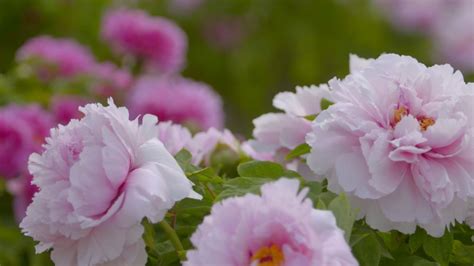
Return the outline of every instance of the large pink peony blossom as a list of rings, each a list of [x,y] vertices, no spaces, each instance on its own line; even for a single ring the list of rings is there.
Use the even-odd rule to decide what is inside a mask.
[[[140,10],[117,9],[109,11],[104,18],[102,26],[102,36],[117,52],[136,56],[144,60],[151,67],[156,68],[162,72],[177,72],[183,67],[187,48],[187,39],[185,33],[173,22],[161,17],[153,17]]]
[[[130,110],[133,115],[148,114],[156,115],[160,121],[171,121],[178,123],[205,130],[211,127],[221,128],[223,125],[223,118],[224,116],[222,103],[220,97],[206,84],[179,77],[166,77],[158,78],[150,76],[138,79],[133,87],[128,103]]]
[[[69,39],[54,38],[49,36],[40,36],[29,40],[18,50],[16,57],[18,61],[31,61],[34,65],[36,71],[40,78],[47,80],[56,77],[71,77],[80,74],[84,74],[90,70],[96,62],[89,50],[73,40]]]
[[[51,137],[46,139],[45,150],[42,154],[30,155],[29,170],[34,177],[33,182],[41,190],[35,194],[32,204],[28,208],[26,216],[20,225],[24,233],[38,241],[37,252],[42,252],[52,248],[51,256],[56,265],[145,265],[147,258],[142,238],[143,229],[141,222],[144,217],[154,223],[160,221],[175,202],[187,197],[200,198],[192,189],[192,185],[174,159],[157,138],[158,131],[156,117],[149,115],[144,116],[141,125],[137,119],[130,121],[127,109],[122,107],[118,109],[110,99],[108,107],[97,104],[89,104],[79,109],[85,114],[81,120],[73,120],[68,124],[51,130]]]
[[[436,47],[436,59],[448,62],[464,71],[474,72],[474,0],[456,0],[460,3],[452,12],[448,12],[443,16],[439,20],[436,25],[434,35],[434,43]]]
[[[312,131],[306,139],[313,149],[307,159],[308,164],[316,173],[327,177],[330,189],[336,192],[344,191],[350,196],[361,217],[365,216],[368,224],[377,229],[384,231],[395,229],[405,233],[413,233],[417,225],[426,229],[431,235],[440,236],[448,225],[465,219],[468,198],[474,196],[474,114],[472,104],[474,100],[474,84],[466,84],[461,73],[455,71],[448,65],[427,67],[411,57],[387,54],[367,63],[367,67],[351,74],[343,80],[333,79],[330,83],[335,104],[318,115],[312,126]]]
[[[299,184],[297,180],[283,178],[275,182],[262,185],[262,196],[248,194],[241,197],[227,199],[214,205],[210,213],[190,239],[196,249],[187,252],[188,261],[184,263],[185,266],[226,265],[244,266],[251,265],[279,265],[283,266],[298,265],[319,265],[323,266],[336,265],[358,265],[343,237],[343,231],[338,228],[333,214],[329,211],[313,209],[311,200],[306,198],[307,189],[298,192]]]
[[[256,160],[270,160],[283,163],[287,154],[296,147],[304,143],[306,134],[311,131],[311,121],[306,118],[307,116],[316,115],[321,111],[321,102],[323,98],[329,99],[329,90],[326,84],[321,86],[297,87],[295,92],[282,92],[276,95],[273,101],[273,106],[285,112],[281,113],[273,113],[265,114],[257,118],[253,122],[254,126],[253,135],[254,139],[244,143],[243,150]],[[298,171],[304,176],[310,179],[314,179],[314,176],[304,163],[302,163],[298,159],[287,164],[290,169]]]
[[[57,95],[52,98],[50,104],[50,108],[54,116],[56,122],[64,125],[68,123],[72,119],[77,119],[82,117],[82,113],[79,111],[79,107],[84,105],[90,101],[85,98],[79,96],[65,95]]]
[[[30,105],[22,106],[13,104],[8,106],[0,108],[0,177],[12,178],[27,172],[27,164],[28,156],[33,152],[39,151],[44,138],[48,135],[49,129],[53,124],[51,116],[39,106],[35,105]]]

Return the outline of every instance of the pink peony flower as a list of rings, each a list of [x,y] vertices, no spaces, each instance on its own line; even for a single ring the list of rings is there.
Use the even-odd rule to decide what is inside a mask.
[[[196,165],[205,164],[203,165],[209,166],[212,153],[217,149],[219,145],[224,146],[228,148],[237,154],[241,153],[240,152],[240,143],[237,139],[232,133],[232,132],[226,129],[220,131],[214,128],[210,128],[205,132],[201,132],[196,134],[190,142],[188,143],[187,148],[192,155],[192,163]]]
[[[474,100],[474,84],[466,84],[461,73],[455,71],[448,65],[427,67],[410,57],[386,54],[369,63],[365,69],[351,74],[343,80],[333,79],[330,83],[334,104],[316,118],[306,139],[312,150],[307,159],[308,165],[318,174],[327,176],[330,190],[337,192],[343,191],[350,196],[355,207],[370,226],[383,231],[395,229],[405,233],[413,233],[418,225],[424,228],[433,236],[443,235],[445,228],[456,220],[462,222],[465,218],[468,198],[474,196],[474,112],[471,104]]]
[[[133,81],[132,75],[126,70],[120,69],[110,62],[105,63],[97,64],[90,74],[96,79],[91,88],[94,93],[101,96],[114,96],[118,94],[123,93],[129,89]]]
[[[299,184],[297,180],[283,178],[275,182],[263,185],[261,189],[262,196],[248,194],[242,197],[230,198],[214,205],[210,213],[190,239],[196,249],[187,252],[188,261],[183,264],[187,266],[214,265],[280,265],[284,266],[295,265],[345,265],[358,265],[343,237],[343,231],[337,227],[335,218],[330,211],[319,210],[313,209],[311,200],[306,198],[307,189],[298,192]]]
[[[323,98],[329,98],[329,91],[326,85],[302,87],[296,87],[296,93],[292,92],[282,92],[276,95],[273,101],[273,105],[285,113],[273,113],[265,114],[257,118],[253,122],[254,126],[253,135],[255,139],[247,142],[244,146],[244,151],[257,160],[267,159],[271,153],[271,160],[287,164],[287,167],[298,172],[307,178],[314,179],[315,177],[305,164],[298,160],[290,162],[285,161],[285,157],[291,150],[304,143],[306,134],[311,131],[311,121],[305,118],[306,116],[315,115],[321,111],[321,107],[320,103]]]
[[[16,220],[19,222],[24,218],[28,206],[32,201],[34,194],[38,191],[38,187],[30,182],[33,180],[31,175],[27,174],[27,175],[14,179],[8,181],[7,186],[8,191],[14,196],[14,212]]]
[[[0,176],[11,178],[26,172],[28,156],[33,152],[40,150],[42,141],[48,134],[49,129],[52,124],[52,120],[49,114],[36,105],[21,106],[13,104],[0,109]]]
[[[167,150],[173,155],[175,155],[187,145],[191,142],[192,138],[190,131],[186,128],[178,124],[174,124],[169,121],[164,122],[160,122],[158,125],[158,138],[164,145]]]
[[[474,0],[459,0],[460,4],[452,12],[448,12],[437,22],[434,34],[434,43],[436,47],[437,58],[442,58],[442,59],[465,71],[474,72],[474,20],[473,16],[474,8]]]
[[[65,124],[69,123],[70,119],[77,119],[82,117],[82,113],[79,111],[79,107],[84,105],[89,102],[86,98],[84,98],[77,96],[70,96],[63,95],[61,96],[54,96],[51,101],[50,108],[54,116],[56,123]]]
[[[192,185],[175,160],[156,137],[158,133],[156,117],[149,115],[143,116],[143,123],[139,125],[138,120],[130,121],[127,109],[116,107],[111,99],[108,107],[98,104],[89,104],[79,109],[85,114],[81,120],[73,120],[67,125],[52,129],[50,138],[46,138],[45,151],[41,154],[30,155],[29,170],[34,177],[32,182],[39,187],[40,191],[36,193],[24,219],[20,225],[24,233],[38,241],[37,253],[53,248],[51,256],[56,265],[145,265],[147,258],[142,238],[143,229],[141,222],[144,217],[154,223],[160,221],[175,202],[187,197],[200,198],[192,189]]]
[[[418,0],[414,1],[410,0],[374,0],[377,6],[390,18],[391,22],[401,29],[407,31],[431,31],[433,27],[449,6],[454,4],[457,0]]]
[[[172,121],[176,123],[184,124],[206,130],[211,127],[221,128],[223,125],[223,112],[221,98],[206,84],[179,77],[175,78],[167,77],[158,78],[149,76],[140,78],[133,87],[131,95],[129,98],[128,105],[132,114],[137,115],[149,113],[157,116],[162,121]]]
[[[73,40],[67,39],[54,38],[49,36],[40,36],[29,40],[18,50],[16,57],[18,61],[23,61],[34,60],[32,61],[38,65],[34,65],[39,76],[43,79],[48,80],[55,77],[71,77],[79,74],[83,74],[90,70],[93,65],[95,60],[89,50]]]
[[[185,33],[173,22],[161,17],[152,17],[143,11],[137,10],[118,9],[109,11],[105,16],[102,26],[102,36],[117,52],[136,56],[145,60],[149,66],[156,68],[162,72],[176,72],[180,70],[184,64],[187,47],[187,39]]]

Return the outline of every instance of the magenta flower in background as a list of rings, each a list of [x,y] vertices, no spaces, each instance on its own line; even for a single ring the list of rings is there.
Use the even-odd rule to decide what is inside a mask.
[[[40,36],[28,40],[18,51],[16,57],[17,61],[31,61],[37,73],[41,79],[48,80],[57,77],[71,77],[80,74],[84,74],[89,71],[96,61],[89,50],[74,40],[61,38],[55,38],[48,36]]]
[[[107,12],[103,20],[102,27],[102,36],[109,44],[114,49],[119,53],[132,55],[144,60],[148,66],[157,69],[161,72],[177,72],[184,66],[187,47],[187,38],[184,32],[173,22],[165,18],[149,16],[146,12],[139,10],[118,9]]]
[[[261,187],[262,196],[250,194],[241,197],[231,198],[215,204],[209,214],[190,239],[196,249],[188,251],[185,266],[226,265],[242,266],[247,265],[320,265],[324,266],[335,265],[359,265],[351,253],[350,248],[344,240],[343,231],[337,227],[334,215],[329,211],[313,209],[311,200],[306,198],[308,192],[306,188],[299,192],[299,181],[283,178],[275,182],[266,184]]]
[[[434,33],[434,40],[436,55],[435,54],[436,59],[447,62],[464,71],[470,72],[474,72],[474,0],[458,0],[458,5],[452,12],[448,12],[442,16],[436,25]]]
[[[65,95],[58,95],[51,98],[50,108],[51,112],[52,112],[56,122],[65,125],[72,119],[78,119],[82,117],[82,113],[79,111],[79,107],[84,105],[91,101],[87,99],[79,96]]]
[[[26,174],[19,177],[8,181],[7,186],[8,191],[14,196],[14,212],[16,220],[20,223],[26,214],[27,207],[32,201],[34,194],[38,191],[38,187],[31,183],[32,179],[32,175]]]
[[[148,114],[156,115],[160,121],[170,121],[205,130],[211,127],[222,128],[224,117],[222,102],[218,94],[211,89],[207,84],[180,77],[158,77],[147,76],[137,80],[131,90],[131,94],[128,99],[128,106],[133,116]]]
[[[192,184],[186,177],[176,161],[157,138],[158,132],[156,117],[149,115],[144,116],[140,125],[137,119],[130,121],[127,109],[123,107],[118,109],[110,99],[108,107],[97,104],[89,104],[79,110],[85,114],[81,120],[73,120],[66,126],[60,125],[51,131],[51,137],[46,139],[43,154],[31,154],[29,161],[29,169],[33,177],[33,183],[39,187],[39,191],[35,195],[20,226],[25,234],[38,241],[37,252],[43,252],[52,248],[51,257],[56,265],[125,265],[145,265],[147,256],[142,238],[143,229],[141,222],[145,216],[153,223],[160,221],[175,202],[187,197],[200,198],[192,189]]]
[[[121,69],[109,62],[105,62],[94,66],[90,74],[95,80],[92,85],[91,89],[93,93],[105,97],[110,96],[114,96],[119,95],[125,93],[129,89],[132,84],[133,80],[132,76],[127,70]]]
[[[174,124],[170,121],[163,122],[158,122],[158,138],[164,145],[167,150],[173,155],[175,155],[187,145],[189,144],[192,139],[192,135],[188,129],[178,124]]]
[[[217,149],[219,145],[224,146],[228,148],[237,154],[239,154],[241,150],[240,147],[240,143],[236,137],[227,129],[220,131],[214,128],[211,128],[206,131],[197,133],[192,139],[186,146],[187,150],[192,154],[192,163],[196,165],[203,164],[210,167],[210,161],[212,153]]]
[[[321,111],[321,102],[323,98],[329,99],[329,91],[327,85],[319,85],[321,86],[297,87],[295,92],[282,92],[276,95],[273,100],[273,106],[285,112],[277,113],[267,113],[253,120],[254,127],[253,134],[254,139],[247,141],[243,147],[245,152],[257,160],[268,160],[268,156],[271,155],[271,160],[286,164],[289,169],[297,171],[302,175],[309,179],[316,178],[312,172],[308,169],[307,165],[298,160],[290,162],[285,161],[286,155],[292,150],[298,146],[305,143],[305,135],[311,131],[311,122],[305,116],[316,115]]]
[[[27,168],[27,160],[29,155],[33,152],[39,151],[44,138],[48,135],[49,129],[53,124],[50,115],[38,106],[34,105],[20,106],[14,104],[0,108],[0,176],[8,178],[12,178],[25,173]]]
[[[466,217],[468,200],[474,196],[474,114],[472,104],[474,100],[474,84],[466,84],[461,73],[455,71],[448,65],[428,67],[407,56],[387,54],[367,63],[367,67],[350,74],[343,80],[330,80],[331,96],[335,104],[319,114],[312,126],[312,132],[305,138],[312,149],[306,161],[313,171],[328,178],[328,188],[336,193],[344,192],[349,196],[354,207],[360,210],[359,215],[366,218],[366,222],[374,228],[384,231],[395,229],[405,233],[413,233],[418,225],[434,236],[441,236],[446,228],[456,221],[463,222]]]
[[[212,19],[205,24],[203,30],[203,34],[210,46],[220,49],[225,51],[234,48],[240,44],[244,37],[246,33],[244,27],[244,22],[242,18],[236,17],[222,17]]]

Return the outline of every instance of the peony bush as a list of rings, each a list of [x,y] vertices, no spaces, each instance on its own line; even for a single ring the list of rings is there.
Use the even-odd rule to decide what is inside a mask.
[[[0,107],[0,177],[11,198],[16,221],[11,221],[24,236],[21,244],[0,248],[0,265],[10,250],[27,255],[23,262],[30,265],[89,266],[119,265],[126,266],[165,265],[255,266],[452,265],[474,265],[474,83],[465,81],[463,74],[448,64],[428,66],[409,56],[388,53],[368,59],[348,54],[348,75],[331,79],[320,85],[297,86],[294,91],[280,92],[272,99],[276,111],[254,118],[252,137],[248,139],[225,127],[224,102],[210,85],[184,76],[181,72],[186,63],[187,39],[183,30],[173,21],[138,10],[121,8],[108,10],[102,20],[101,37],[115,59],[107,61],[98,61],[88,48],[73,40],[41,35],[28,41],[18,50],[16,71],[10,72],[9,89],[24,86],[25,94],[19,90],[14,96],[35,103],[11,104]],[[412,10],[402,6],[403,1],[378,1],[380,5],[401,8],[393,16],[398,25],[434,28],[441,5],[427,13],[420,7]],[[201,2],[174,1],[173,10],[180,14],[193,11]],[[27,98],[38,87],[44,88],[42,101]],[[5,265],[16,265],[5,259]]]

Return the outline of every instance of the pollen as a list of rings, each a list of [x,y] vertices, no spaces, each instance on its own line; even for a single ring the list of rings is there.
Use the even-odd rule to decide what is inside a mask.
[[[274,244],[269,247],[267,246],[262,247],[255,252],[251,258],[251,262],[257,262],[257,266],[279,266],[283,265],[284,261],[284,255],[282,251],[279,246],[278,246]]]
[[[423,118],[418,119],[420,127],[422,131],[426,131],[428,127],[435,124],[435,120],[431,118],[427,117],[423,117]]]
[[[394,115],[393,120],[394,120],[394,124],[396,124],[401,121],[401,120],[403,117],[408,115],[408,110],[404,107],[402,106],[400,107],[394,111]]]

